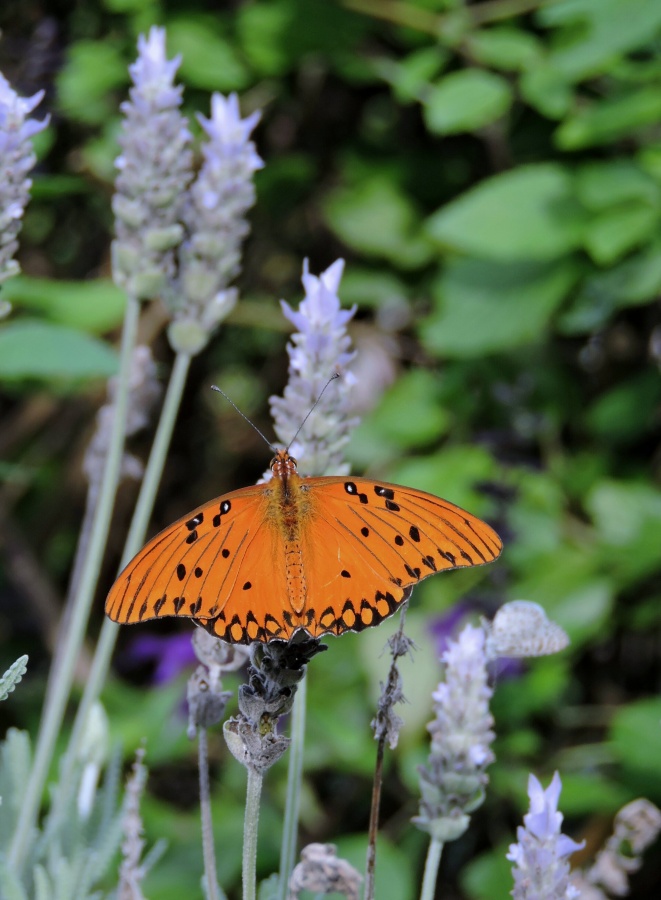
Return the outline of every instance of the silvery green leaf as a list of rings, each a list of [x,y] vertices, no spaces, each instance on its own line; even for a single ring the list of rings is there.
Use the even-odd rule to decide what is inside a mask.
[[[23,655],[17,659],[3,675],[0,679],[0,700],[4,700],[14,690],[16,686],[21,680],[27,669],[28,655]]]
[[[4,860],[0,860],[0,896],[5,900],[29,900],[28,896],[23,887],[18,876],[9,866]]]

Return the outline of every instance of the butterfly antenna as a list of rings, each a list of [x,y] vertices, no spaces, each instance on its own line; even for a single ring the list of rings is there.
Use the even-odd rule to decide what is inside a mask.
[[[262,438],[273,452],[276,452],[276,449],[260,430],[241,410],[222,389],[215,385],[211,385],[211,389],[221,394],[230,404],[234,409],[245,421],[249,423],[252,427]]]
[[[289,443],[287,450],[289,449],[294,442],[312,413],[319,403],[324,393],[332,381],[337,380],[340,376],[338,372],[334,372],[328,380],[321,391],[316,400],[301,423],[292,439]]]

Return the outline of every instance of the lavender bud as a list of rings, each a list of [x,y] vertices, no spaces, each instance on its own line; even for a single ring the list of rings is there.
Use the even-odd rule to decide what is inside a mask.
[[[304,264],[302,280],[306,295],[296,312],[285,301],[281,301],[284,314],[297,328],[288,347],[289,359],[289,380],[283,397],[271,396],[270,401],[276,435],[288,447],[301,424],[302,416],[310,410],[333,373],[341,371],[343,376],[328,387],[320,401],[308,418],[290,449],[308,474],[347,474],[350,468],[343,461],[343,449],[348,442],[350,430],[357,424],[357,419],[348,416],[351,389],[355,382],[352,374],[344,371],[354,357],[346,326],[357,309],[343,310],[337,294],[344,266],[344,260],[338,260],[318,277],[309,274],[307,260]]]
[[[413,822],[442,843],[459,838],[469,826],[469,816],[484,800],[484,790],[488,780],[485,770],[494,759],[490,746],[495,736],[492,730],[493,720],[489,710],[489,702],[493,692],[488,683],[484,630],[467,624],[456,641],[451,641],[442,658],[445,668],[445,681],[441,682],[433,696],[436,718],[428,725],[432,744],[427,766],[420,768],[421,799],[420,812]]]
[[[18,247],[18,237],[32,182],[28,175],[36,160],[32,145],[31,138],[48,126],[49,116],[40,122],[27,116],[41,101],[45,92],[41,91],[28,98],[20,98],[0,72],[0,283],[19,272],[21,268],[14,257]]]
[[[185,193],[192,176],[191,136],[185,119],[179,111],[182,89],[172,83],[181,58],[167,60],[165,54],[165,29],[152,27],[146,40],[142,34],[138,40],[138,59],[129,69],[134,83],[129,100],[120,105],[124,114],[123,131],[119,141],[123,152],[115,161],[118,172],[113,207],[115,217],[116,239],[113,243],[113,271],[116,282],[138,300],[152,298],[164,292],[175,271],[174,250],[184,237],[181,221]]]
[[[220,94],[213,94],[211,118],[197,116],[208,138],[202,146],[204,162],[188,194],[183,214],[188,236],[179,251],[179,284],[177,294],[167,300],[175,319],[167,333],[174,350],[191,354],[199,352],[220,322],[228,315],[236,301],[236,292],[227,290],[228,285],[240,270],[241,244],[250,229],[244,217],[255,200],[253,173],[264,165],[248,137],[260,118],[259,112],[241,120],[237,95],[231,94],[227,99]]]
[[[546,900],[574,900],[580,893],[570,884],[567,857],[584,846],[584,842],[579,844],[560,832],[563,815],[556,810],[562,785],[557,771],[548,787],[545,791],[535,776],[531,774],[528,783],[528,792],[530,800],[530,810],[524,817],[524,825],[517,829],[518,843],[510,845],[507,859],[514,863],[513,873],[515,884],[512,894],[514,900],[535,900],[542,897]]]

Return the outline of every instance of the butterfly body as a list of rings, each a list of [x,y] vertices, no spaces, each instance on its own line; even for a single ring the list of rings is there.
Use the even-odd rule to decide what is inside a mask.
[[[289,452],[282,450],[271,463],[273,478],[267,483],[240,489],[203,505],[154,537],[120,574],[106,601],[106,612],[115,622],[130,623],[170,615],[191,617],[217,637],[237,644],[290,638],[301,629],[315,637],[327,633],[338,634],[375,625],[394,612],[409,595],[411,587],[424,578],[445,569],[484,564],[498,558],[502,545],[496,533],[485,523],[447,501],[415,489],[349,476],[301,477]]]

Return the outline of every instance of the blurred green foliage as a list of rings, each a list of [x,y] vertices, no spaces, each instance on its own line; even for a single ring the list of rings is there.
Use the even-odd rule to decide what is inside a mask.
[[[258,201],[240,285],[244,302],[195,367],[156,512],[154,530],[211,496],[253,481],[265,467],[264,447],[244,423],[205,392],[211,381],[238,385],[233,395],[269,435],[267,397],[284,385],[286,360],[276,298],[297,298],[301,259],[318,272],[340,255],[348,260],[342,296],[359,307],[354,334],[359,353],[377,352],[362,377],[371,402],[348,453],[355,467],[441,494],[494,522],[505,540],[506,552],[496,566],[427,581],[415,594],[409,620],[421,646],[405,678],[405,727],[399,749],[388,758],[378,896],[402,900],[415,896],[426,844],[408,822],[415,813],[415,766],[425,758],[431,687],[440,675],[428,624],[464,597],[467,608],[489,614],[506,598],[540,601],[573,638],[569,652],[523,668],[516,677],[496,676],[497,754],[491,790],[466,839],[446,852],[441,878],[466,899],[505,898],[512,887],[503,854],[523,810],[528,770],[547,780],[556,767],[564,779],[561,804],[574,836],[594,834],[623,802],[640,794],[661,803],[659,704],[661,601],[660,377],[661,351],[661,6],[657,0],[569,0],[522,4],[420,0],[391,4],[380,0],[239,2],[214,10],[201,1],[101,0],[71,6],[28,0],[1,10],[0,69],[24,95],[43,88],[53,120],[41,149],[20,252],[25,275],[3,288],[14,315],[0,326],[0,382],[5,390],[1,441],[8,463],[8,513],[56,595],[62,592],[85,495],[79,465],[105,377],[112,371],[121,299],[108,284],[112,178],[118,117],[138,32],[156,21],[167,26],[170,52],[181,52],[187,109],[207,111],[210,90],[241,90],[243,111],[264,107],[256,141],[267,166],[258,176]],[[380,654],[390,625],[369,633],[341,638],[311,664],[303,838],[335,841],[357,865],[362,861],[374,750],[369,724],[388,660]],[[152,774],[144,811],[150,841],[166,835],[171,847],[146,880],[146,895],[164,900],[198,892],[200,859],[193,749],[184,738],[181,683],[147,689],[150,670],[131,668],[127,648],[139,635],[127,630],[117,663],[134,687],[111,681],[104,695],[112,729],[130,754],[144,733]],[[213,746],[218,862],[225,887],[237,884],[243,775],[216,737]],[[8,568],[0,578],[0,630],[8,643],[7,664],[26,649],[46,670],[45,624]],[[276,867],[285,765],[269,773],[262,824],[263,877]],[[661,886],[659,855],[650,853],[632,896],[653,896]],[[144,332],[164,366],[170,365],[158,312],[145,312]],[[111,581],[132,491],[122,491],[105,586]],[[40,692],[25,689],[23,705],[4,704],[23,725],[38,715]],[[396,378],[379,399],[378,371],[385,359]]]

